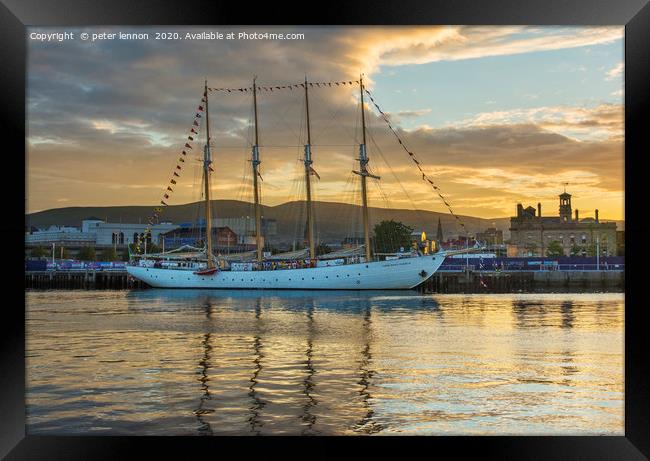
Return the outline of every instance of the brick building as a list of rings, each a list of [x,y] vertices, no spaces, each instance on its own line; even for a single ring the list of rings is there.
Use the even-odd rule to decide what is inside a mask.
[[[551,251],[560,248],[564,255],[596,255],[596,247],[600,247],[601,256],[611,256],[617,254],[616,222],[600,222],[597,209],[594,217],[580,219],[578,210],[572,211],[571,195],[565,192],[560,195],[559,214],[555,216],[542,216],[541,203],[537,204],[537,210],[531,206],[524,208],[521,204],[517,204],[517,216],[511,217],[510,228],[511,237],[508,247],[508,256],[535,256],[548,255],[550,246]]]

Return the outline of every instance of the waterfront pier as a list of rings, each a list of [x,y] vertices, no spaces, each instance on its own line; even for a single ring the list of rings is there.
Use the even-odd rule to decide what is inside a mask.
[[[134,289],[148,287],[144,283],[129,276],[125,270],[115,271],[78,270],[76,271],[25,271],[25,289]]]

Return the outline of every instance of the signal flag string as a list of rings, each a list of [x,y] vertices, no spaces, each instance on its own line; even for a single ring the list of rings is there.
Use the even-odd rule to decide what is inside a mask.
[[[425,172],[415,154],[406,147],[406,145],[393,127],[388,117],[380,108],[369,91],[364,88],[365,93],[367,94],[371,101],[386,123],[391,131],[398,141],[403,150],[407,153],[422,175],[422,180],[430,184],[447,208],[452,216],[453,216],[462,228],[466,236],[467,240],[469,237],[467,229],[460,217],[455,214],[451,206],[441,192],[439,187],[434,182]],[[485,268],[484,267],[482,256],[479,256],[479,283],[484,288],[489,288],[483,278],[482,272]]]
[[[348,81],[316,82],[307,82],[310,88],[315,87],[319,88],[324,87],[328,87],[351,86],[359,83],[359,80],[350,80]],[[283,90],[287,89],[291,90],[301,88],[305,88],[305,82],[301,83],[286,85],[258,86],[256,87],[258,91],[263,91],[272,92],[275,90]],[[233,93],[237,92],[246,93],[253,91],[253,87],[231,88],[216,88],[208,87],[209,91]]]
[[[192,143],[198,139],[200,129],[200,125],[199,121],[202,117],[207,96],[204,92],[201,102],[198,106],[190,130],[175,166],[171,173],[170,178],[160,200],[160,206],[155,207],[152,214],[147,221],[147,225],[144,232],[138,236],[135,246],[136,252],[140,254],[142,240],[151,235],[151,228],[161,215],[164,207],[168,207],[168,201],[172,195],[183,168],[183,164],[186,163],[187,151],[192,149]]]
[[[406,145],[393,127],[388,117],[380,108],[369,91],[364,88],[364,90],[381,116],[388,126],[391,131],[398,141],[403,150],[407,153],[422,175],[422,180],[430,184],[447,208],[452,216],[454,217],[467,235],[467,230],[462,220],[454,212],[451,206],[442,194],[440,189],[434,182],[425,172],[415,154],[406,147]]]

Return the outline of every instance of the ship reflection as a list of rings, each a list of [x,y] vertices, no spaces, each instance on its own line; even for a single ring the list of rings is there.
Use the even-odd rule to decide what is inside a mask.
[[[261,428],[264,424],[260,422],[261,411],[266,404],[260,398],[256,388],[258,384],[258,377],[263,368],[261,363],[264,356],[262,353],[262,347],[261,326],[260,322],[261,316],[261,299],[257,298],[255,305],[255,331],[253,344],[254,356],[254,368],[250,383],[248,395],[252,399],[253,403],[249,409],[250,413],[248,420],[250,427],[250,431],[257,435],[261,435]]]
[[[383,426],[375,421],[375,412],[372,405],[371,387],[374,374],[372,363],[372,339],[373,305],[371,297],[361,296],[353,309],[346,308],[352,316],[361,319],[361,328],[358,334],[360,348],[356,359],[351,354],[349,364],[341,364],[343,369],[348,369],[343,374],[348,382],[344,387],[355,393],[358,397],[352,400],[357,404],[357,419],[345,424],[351,431],[362,434],[373,434],[383,430]],[[306,318],[304,328],[300,334],[303,338],[302,360],[298,363],[302,378],[296,384],[299,389],[297,395],[302,395],[302,403],[298,404],[300,411],[296,425],[288,430],[303,435],[317,435],[323,432],[318,429],[319,414],[317,408],[319,404],[316,362],[318,354],[317,333],[317,320],[320,300],[312,297],[308,299],[301,299],[302,313]],[[214,386],[219,386],[220,379],[211,380],[210,375],[214,373],[213,342],[220,341],[219,334],[212,331],[218,324],[213,322],[213,298],[204,294],[194,298],[201,306],[201,312],[208,321],[201,342],[202,354],[198,361],[200,390],[199,403],[193,412],[198,422],[198,433],[202,435],[211,435],[229,428],[216,427],[217,420],[213,419],[215,410],[209,407],[215,391]],[[264,392],[269,392],[265,384],[264,391],[260,392],[260,383],[265,381],[265,349],[266,335],[263,320],[264,312],[262,297],[254,298],[252,313],[252,365],[250,369],[246,395],[248,399],[246,422],[246,433],[260,435],[264,432],[264,414],[268,399],[263,397]],[[423,309],[430,309],[429,304],[417,300],[416,304]],[[217,395],[228,389],[217,389]],[[274,400],[274,395],[270,394],[267,398]],[[285,410],[290,413],[291,403]],[[345,431],[346,427],[341,427],[340,431]]]
[[[354,426],[354,431],[366,434],[370,434],[379,432],[383,429],[382,426],[374,421],[374,411],[370,403],[371,397],[369,390],[374,372],[372,369],[371,339],[372,331],[372,309],[370,303],[365,302],[363,312],[363,329],[362,334],[364,341],[364,346],[361,353],[362,357],[359,363],[359,369],[360,379],[357,384],[361,386],[359,393],[365,414],[361,420]]]
[[[306,428],[302,431],[302,435],[313,435],[318,433],[318,431],[314,431],[313,427],[316,422],[316,416],[312,413],[312,409],[317,405],[317,401],[312,394],[315,386],[314,381],[315,370],[313,362],[314,334],[315,327],[314,324],[314,301],[312,300],[307,306],[306,314],[308,319],[307,328],[307,346],[305,351],[306,359],[305,366],[306,374],[303,383],[304,394],[307,398],[306,402],[303,406],[302,422],[306,424]]]
[[[204,353],[199,363],[200,371],[200,375],[199,380],[201,384],[201,389],[203,393],[200,398],[199,406],[194,412],[199,423],[199,434],[204,435],[213,435],[213,431],[209,422],[205,420],[205,416],[214,412],[212,409],[205,408],[206,402],[212,399],[209,389],[209,382],[208,371],[211,365],[210,359],[212,348],[210,342],[212,333],[206,332],[201,343]],[[210,303],[207,299],[203,304],[207,319],[210,319],[211,313],[211,307]]]
[[[265,432],[266,415],[275,425],[274,414],[264,415],[270,402],[274,402],[272,412],[277,412],[276,396],[271,390],[278,379],[282,387],[294,378],[274,375],[274,367],[296,368],[294,385],[295,397],[284,401],[287,416],[297,409],[295,424],[284,428],[285,432],[306,435],[350,431],[361,434],[374,434],[386,429],[377,421],[371,392],[375,371],[373,365],[373,315],[394,309],[395,299],[401,300],[398,309],[431,313],[438,318],[442,318],[442,310],[435,300],[412,292],[389,294],[385,292],[330,293],[296,292],[269,293],[190,290],[149,290],[138,293],[138,302],[129,308],[139,311],[155,312],[158,307],[154,300],[160,298],[173,299],[175,309],[193,317],[200,314],[207,322],[202,324],[201,355],[198,360],[200,391],[197,407],[193,411],[198,423],[198,435],[212,435],[226,431],[260,435]],[[319,315],[324,315],[325,322],[334,314],[343,316],[341,320],[359,326],[354,348],[337,364],[338,369],[334,384],[343,393],[351,392],[356,396],[350,399],[338,395],[332,400],[317,391],[319,384],[317,369],[319,351],[318,334]],[[214,343],[223,343],[229,339],[222,336],[232,324],[217,321],[213,318],[217,312],[226,312],[226,317],[236,311],[239,321],[238,325],[246,325],[245,334],[235,340],[250,351],[235,369],[219,370],[213,367],[223,359],[214,357]],[[277,337],[272,337],[274,315],[279,311],[289,312],[294,331],[303,345],[299,357],[293,357],[274,349],[265,350],[268,341],[277,344]],[[246,382],[242,395],[249,402],[242,407],[244,427],[220,427],[218,423],[225,423],[226,414],[218,415],[211,402],[219,402],[232,410],[235,401],[223,401],[221,395],[234,395],[224,380],[236,379],[241,373]],[[331,427],[332,412],[349,421],[337,429]],[[322,389],[331,389],[331,375],[323,378]],[[265,366],[268,354],[273,355],[273,363]],[[319,410],[320,399],[325,399],[325,406]],[[170,308],[168,302],[164,308],[167,313]],[[273,303],[280,296],[282,303]],[[321,416],[326,417],[319,427]],[[230,353],[222,348],[219,353]],[[331,349],[324,354],[331,354]]]

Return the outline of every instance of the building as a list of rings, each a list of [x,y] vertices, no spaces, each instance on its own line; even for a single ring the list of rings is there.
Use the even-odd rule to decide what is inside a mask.
[[[593,217],[580,219],[578,210],[572,211],[571,195],[565,192],[559,195],[559,214],[555,216],[542,216],[540,202],[537,206],[537,210],[531,206],[524,208],[521,204],[517,204],[517,216],[511,217],[510,228],[511,237],[508,246],[508,256],[514,257],[529,256],[541,256],[554,255],[556,252],[566,256],[575,255],[595,255],[598,248],[602,256],[609,256],[617,254],[616,241],[616,222],[600,222],[597,209]]]
[[[50,246],[54,244],[58,246],[62,245],[67,246],[87,246],[95,244],[95,235],[82,233],[77,227],[57,226],[52,225],[46,229],[40,229],[30,228],[30,232],[25,234],[25,245],[29,247],[42,246]]]
[[[205,227],[196,228],[190,223],[181,223],[178,227],[163,234],[165,250],[177,248],[183,245],[202,246],[205,233]],[[212,227],[212,243],[214,251],[223,252],[237,252],[240,248],[240,243],[237,235],[228,227]]]
[[[476,239],[488,252],[492,252],[498,256],[505,256],[507,252],[507,249],[503,239],[503,231],[494,227],[490,227],[483,231],[476,234]]]
[[[476,240],[486,245],[499,245],[503,244],[503,231],[495,228],[491,227],[482,232],[478,232],[476,235]]]
[[[138,238],[144,235],[147,225],[143,224],[117,223],[110,223],[94,217],[90,217],[82,221],[81,228],[60,226],[51,226],[45,230],[33,231],[25,236],[25,242],[26,246],[56,245],[74,248],[84,246],[113,247],[123,248],[132,243],[136,242]],[[150,227],[151,235],[147,240],[150,244],[152,242],[158,243],[161,234],[178,227],[170,223],[160,223]]]
[[[224,217],[212,219],[213,227],[227,227],[239,236],[255,236],[255,220],[253,216],[240,217]],[[262,235],[266,237],[272,237],[277,235],[277,222],[275,219],[261,218]],[[204,220],[199,220],[199,225],[203,224]]]

